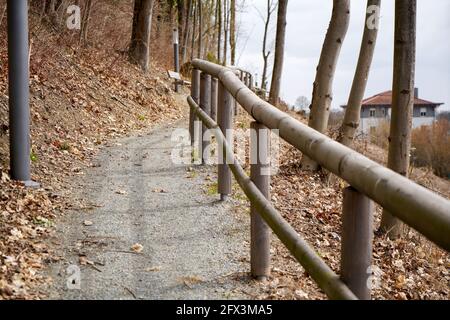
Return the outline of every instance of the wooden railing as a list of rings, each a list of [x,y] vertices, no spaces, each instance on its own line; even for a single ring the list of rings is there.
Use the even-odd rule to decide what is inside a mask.
[[[218,191],[224,201],[231,192],[231,173],[251,203],[251,272],[254,277],[268,277],[270,270],[270,248],[269,227],[325,293],[332,299],[370,299],[370,291],[368,280],[372,256],[373,218],[373,200],[408,225],[421,233],[429,239],[446,250],[450,251],[450,201],[416,184],[410,180],[380,165],[351,149],[310,128],[256,96],[246,83],[242,83],[236,70],[198,59],[193,61],[193,66],[191,96],[187,98],[191,109],[190,122],[191,144],[198,143],[198,150],[205,150],[210,141],[194,140],[195,123],[198,118],[202,124],[202,132],[208,129],[215,135],[219,148],[219,159],[225,160],[218,165]],[[268,166],[268,131],[260,129],[278,129],[280,137],[326,169],[348,182],[350,186],[344,190],[341,243],[341,265],[340,276],[334,273],[329,267],[295,230],[283,218],[270,202],[269,189],[270,177],[261,173],[261,169]],[[256,149],[250,153],[259,155],[256,162],[251,164],[251,172],[249,178],[233,154],[231,130],[233,126],[232,119],[235,100],[256,120],[250,126],[260,132],[252,136],[251,147]],[[203,160],[207,155],[200,153]]]

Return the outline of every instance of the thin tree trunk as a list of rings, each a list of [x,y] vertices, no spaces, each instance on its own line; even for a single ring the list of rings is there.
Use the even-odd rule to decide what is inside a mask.
[[[230,0],[224,0],[224,13],[223,11],[224,17],[224,40],[223,59],[223,65],[225,66],[227,65],[228,55],[228,47],[229,27],[229,20],[228,1]]]
[[[221,0],[217,0],[217,4],[216,2],[217,8],[217,18],[218,22],[217,33],[217,60],[219,64],[221,60],[221,52],[222,32],[222,21],[223,23],[222,14],[222,4]]]
[[[202,12],[202,1],[200,0],[198,2],[198,21],[199,27],[198,46],[198,58],[200,59],[204,58],[202,56],[202,46],[203,42],[202,40],[203,32],[203,28],[202,23],[203,25]]]
[[[177,20],[179,37],[180,39],[184,39],[185,30],[184,26],[184,22],[187,18],[186,19],[185,4],[184,0],[177,0]],[[179,52],[181,55],[182,51],[182,46],[179,46]]]
[[[267,50],[267,46],[268,28],[269,30],[271,16],[274,11],[276,7],[273,6],[273,0],[267,0],[267,7],[266,18],[264,21],[264,25],[263,46],[262,50],[263,62],[263,70],[261,82],[261,88],[264,92],[265,91],[267,87],[267,79],[268,59],[269,57],[271,52]]]
[[[186,61],[187,50],[189,34],[190,34],[189,22],[191,18],[192,14],[192,8],[193,2],[192,0],[188,0],[188,11],[187,16],[185,20],[185,23],[184,27],[185,31],[183,35],[182,51],[181,54],[182,59],[182,63],[185,63]]]
[[[388,161],[388,168],[393,170],[402,175],[407,176],[409,167],[410,156],[412,116],[414,101],[415,64],[416,42],[416,0],[396,0],[395,5],[395,30],[394,61],[392,99],[392,107],[390,131]],[[394,239],[402,235],[403,228],[400,220],[384,210],[380,227],[381,231],[387,233],[390,238]]]
[[[3,7],[2,12],[0,18],[0,26],[1,26],[6,12],[7,6],[5,2],[4,9]],[[45,4],[43,6],[45,11]]]
[[[279,0],[278,5],[277,27],[274,63],[272,75],[271,87],[269,99],[269,102],[277,107],[279,104],[279,99],[284,58],[285,39],[286,29],[287,20],[286,19],[287,12],[288,0]]]
[[[192,30],[191,49],[191,61],[194,59],[195,45],[196,29],[197,25],[198,13],[198,7],[197,9],[198,2],[194,0],[192,1],[195,1],[194,17],[193,21]]]
[[[313,87],[312,102],[309,120],[309,126],[314,129],[324,134],[327,130],[331,104],[333,97],[332,87],[335,72],[341,48],[347,32],[350,18],[350,0],[333,0],[333,11],[329,27],[326,35],[317,69],[316,78]],[[320,168],[316,162],[304,155],[301,162],[303,168],[307,170],[316,171]]]
[[[337,141],[351,148],[355,134],[359,126],[361,106],[364,96],[368,80],[378,34],[378,24],[381,0],[367,0],[367,6],[366,17],[362,42],[357,66],[343,121]]]
[[[86,43],[87,39],[89,24],[92,8],[92,4],[93,4],[92,0],[86,0],[84,11],[82,16],[82,20],[80,34],[80,40],[79,38],[80,43]]]
[[[134,7],[133,22],[132,35],[129,53],[130,60],[134,63],[138,64],[146,73],[149,69],[150,49],[150,41],[152,18],[154,0],[135,0]]]
[[[236,60],[235,62],[236,56],[236,0],[230,0],[230,45],[231,65],[233,65],[234,67]]]
[[[261,84],[261,89],[264,90],[266,89],[266,83],[268,59],[269,54],[266,53],[267,39],[268,32],[268,28],[270,21],[270,0],[267,0],[267,18],[264,25],[263,47],[262,49],[263,63],[263,70]]]

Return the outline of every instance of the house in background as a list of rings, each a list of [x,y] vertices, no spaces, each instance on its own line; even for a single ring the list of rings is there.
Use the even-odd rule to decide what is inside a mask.
[[[360,133],[368,134],[374,130],[381,124],[386,121],[390,121],[391,113],[392,91],[387,91],[366,99],[362,101],[360,125],[358,131]],[[435,109],[444,103],[436,103],[419,98],[419,91],[416,87],[414,94],[415,95],[414,102],[412,126],[415,128],[425,125],[431,125],[436,119],[437,113]],[[342,106],[342,108],[346,108],[346,106]]]

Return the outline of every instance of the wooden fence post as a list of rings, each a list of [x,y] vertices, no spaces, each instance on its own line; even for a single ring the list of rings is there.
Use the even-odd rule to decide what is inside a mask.
[[[234,98],[226,89],[220,81],[218,83],[218,99],[217,122],[228,143],[232,146],[233,138],[232,132],[233,116],[233,108]],[[231,193],[231,176],[232,174],[230,169],[227,165],[227,160],[223,150],[222,146],[218,146],[218,184],[218,192],[220,195],[221,201],[225,201]]]
[[[250,157],[251,163],[251,168],[250,177],[252,181],[265,197],[270,200],[270,173],[269,150],[269,131],[267,127],[257,122],[251,122],[251,153]],[[270,274],[270,229],[254,206],[251,206],[251,273],[254,278],[261,280],[267,278]]]
[[[217,114],[218,94],[218,79],[216,78],[212,78],[211,83],[211,118],[215,121],[217,121]]]
[[[200,78],[200,102],[199,107],[209,116],[211,112],[211,77],[209,74],[202,72]],[[199,154],[202,164],[207,163],[209,156],[207,153],[209,149],[210,141],[210,137],[207,133],[209,132],[207,126],[202,123],[200,139],[199,144]]]
[[[372,260],[373,222],[373,214],[374,208],[373,201],[363,194],[351,187],[347,187],[343,193],[342,237],[341,246],[341,277],[350,289],[359,299],[370,300],[371,297],[369,279]]]
[[[200,91],[200,71],[197,69],[193,69],[192,71],[191,88],[191,96],[194,101],[198,104],[199,103]],[[191,146],[195,147],[196,136],[195,136],[198,131],[196,128],[198,125],[198,119],[194,112],[191,109],[190,112],[189,125],[189,129],[191,140]]]

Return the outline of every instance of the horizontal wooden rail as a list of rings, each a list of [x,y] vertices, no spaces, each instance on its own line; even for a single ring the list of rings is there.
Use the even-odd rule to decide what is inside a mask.
[[[216,122],[207,115],[190,96],[188,102],[193,113],[202,121],[204,125],[210,129],[216,138],[218,145],[222,147],[224,156],[237,182],[251,202],[257,209],[259,213],[277,236],[325,293],[332,299],[348,299],[352,300],[357,299],[353,293],[306,242],[282,216],[278,212],[249,178],[235,157],[232,149]]]
[[[196,59],[192,61],[193,67],[219,79],[223,85],[246,111],[256,120],[270,129],[279,129],[280,137],[317,162],[323,167],[345,180],[354,188],[369,197],[391,213],[441,247],[450,252],[450,201],[438,195],[385,167],[369,159],[355,151],[337,142],[307,126],[261,99],[242,83],[231,69],[205,61]]]

